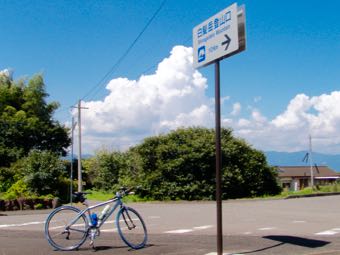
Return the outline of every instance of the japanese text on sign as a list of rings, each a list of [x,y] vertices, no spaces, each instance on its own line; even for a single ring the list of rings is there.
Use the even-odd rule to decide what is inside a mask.
[[[222,17],[217,17],[214,19],[209,21],[201,27],[198,28],[197,33],[197,38],[199,38],[214,30],[218,29],[221,26],[231,21],[231,11],[229,11],[227,12],[220,16]]]

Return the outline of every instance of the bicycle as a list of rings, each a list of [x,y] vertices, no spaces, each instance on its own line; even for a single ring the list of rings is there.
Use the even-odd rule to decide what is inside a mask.
[[[72,206],[61,206],[52,211],[47,218],[45,225],[45,236],[51,246],[58,250],[66,251],[78,249],[86,240],[88,237],[90,240],[90,245],[95,250],[94,242],[95,238],[100,235],[100,229],[108,218],[112,215],[115,210],[120,207],[115,220],[116,225],[119,235],[125,244],[134,249],[141,249],[146,245],[147,239],[147,230],[144,221],[138,212],[134,209],[125,205],[121,199],[126,195],[131,194],[132,189],[128,190],[124,188],[122,190],[116,193],[116,196],[104,202],[90,206],[87,201],[85,195],[90,193],[82,192],[78,192],[74,193],[75,202],[80,202],[86,206],[85,210],[80,210],[79,208]],[[100,207],[106,205],[99,218],[95,213],[91,213],[91,210]],[[109,205],[115,203],[113,207]]]

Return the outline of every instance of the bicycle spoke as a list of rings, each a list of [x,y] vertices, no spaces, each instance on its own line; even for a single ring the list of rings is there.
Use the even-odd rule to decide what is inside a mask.
[[[134,209],[130,208],[124,208],[117,214],[117,223],[118,231],[123,241],[129,246],[134,249],[138,249],[144,247],[147,240],[147,235],[146,228],[144,222],[141,217]]]
[[[86,217],[84,215],[80,215],[80,210],[74,207],[66,206],[57,209],[50,214],[46,222],[45,231],[46,237],[51,245],[60,250],[71,250],[76,248],[80,246],[86,239],[87,235],[87,231],[88,225]]]
[[[145,246],[147,239],[147,232],[145,224],[138,212],[131,208],[124,206],[121,200],[123,196],[129,194],[132,189],[123,189],[119,192],[117,192],[115,197],[105,202],[97,204],[98,205],[89,206],[83,192],[75,193],[80,202],[89,208],[83,211],[73,206],[65,206],[59,207],[53,211],[48,217],[45,224],[45,236],[51,246],[59,250],[72,250],[76,249],[83,244],[88,237],[89,237],[94,248],[93,240],[99,235],[99,228],[105,224],[116,222],[117,228],[112,231],[117,231],[124,242],[133,249],[139,249]],[[104,222],[96,227],[89,225],[88,219],[85,213],[89,212],[92,218],[95,212],[91,211],[93,209],[105,205],[109,214],[104,218]],[[106,221],[107,219],[120,205],[120,208],[115,221]],[[110,211],[109,203],[113,203],[116,202]],[[108,231],[106,229],[102,231]]]
[[[66,234],[66,232],[62,231],[64,232],[60,232],[59,234],[59,232],[52,236],[50,237],[54,237],[52,238],[56,237]]]

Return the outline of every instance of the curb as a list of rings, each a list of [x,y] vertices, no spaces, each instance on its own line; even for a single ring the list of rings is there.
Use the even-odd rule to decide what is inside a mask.
[[[332,192],[328,193],[317,193],[313,194],[299,195],[291,195],[285,198],[286,199],[300,198],[309,197],[314,197],[325,196],[329,196],[340,195],[340,192]]]

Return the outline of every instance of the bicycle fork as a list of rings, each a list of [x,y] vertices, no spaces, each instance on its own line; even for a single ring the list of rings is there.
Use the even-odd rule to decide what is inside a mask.
[[[122,214],[124,221],[129,230],[131,230],[135,228],[136,228],[136,226],[133,222],[133,221],[130,216],[127,210],[124,210]],[[127,217],[126,219],[125,213],[127,216]],[[128,218],[129,221],[127,221],[127,218]]]

